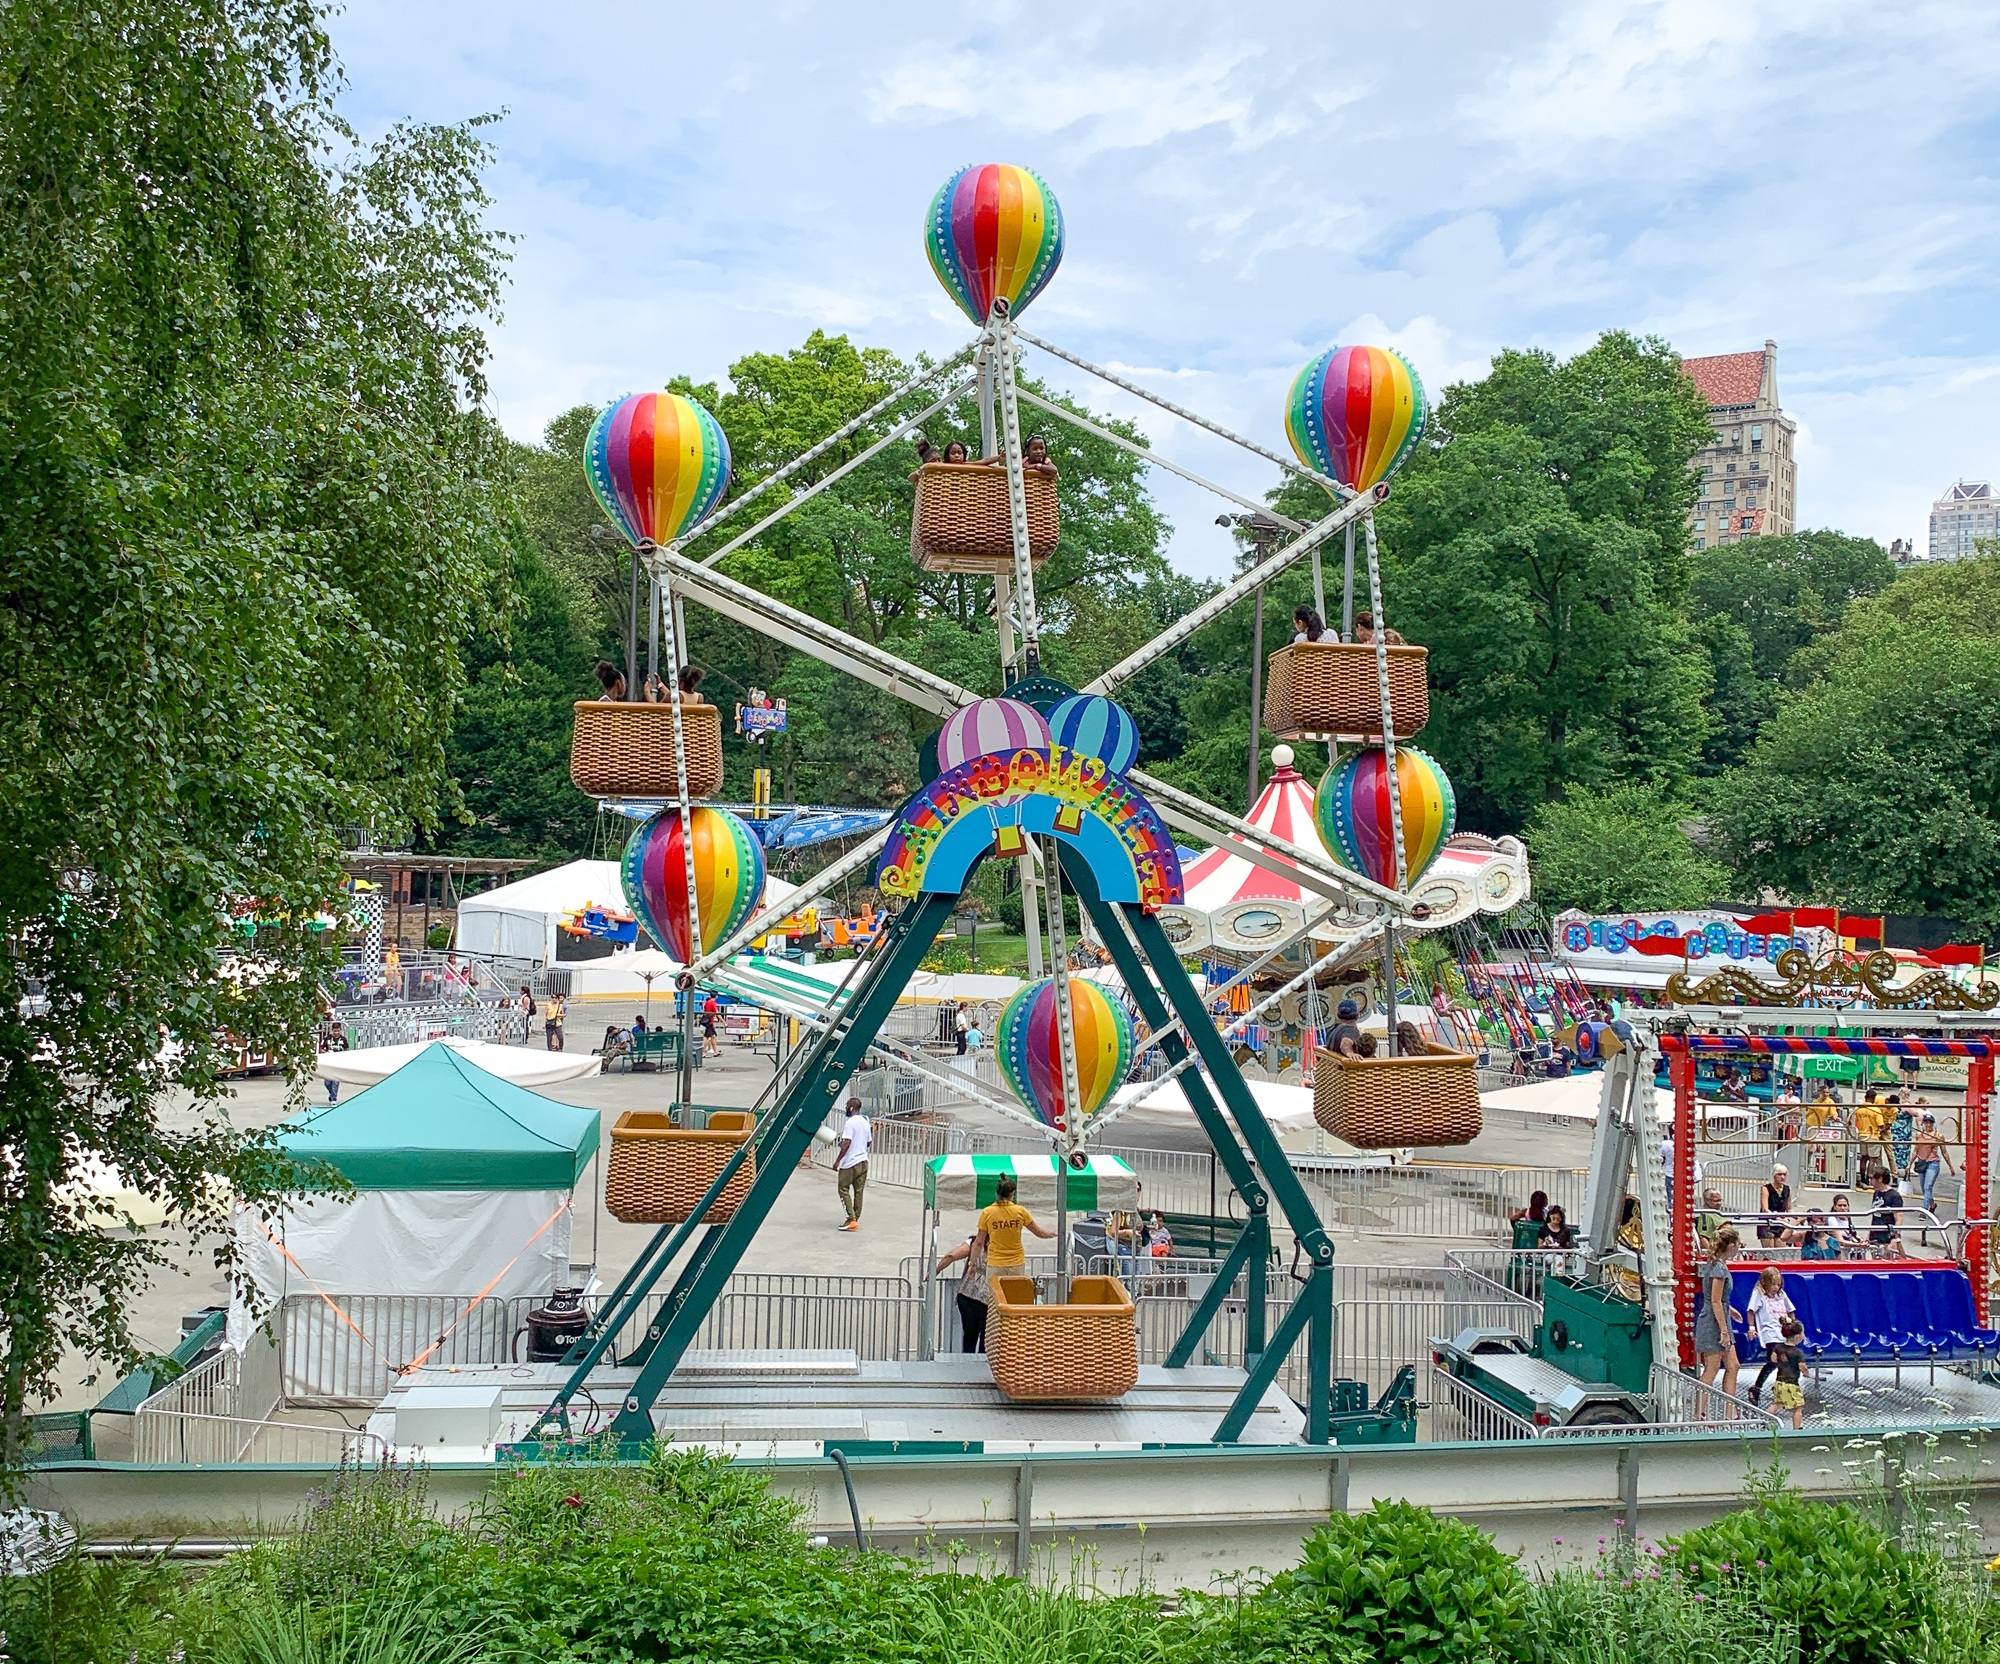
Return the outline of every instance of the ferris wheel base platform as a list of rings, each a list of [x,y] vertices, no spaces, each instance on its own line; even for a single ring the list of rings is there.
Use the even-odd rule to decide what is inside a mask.
[[[737,1457],[822,1456],[837,1448],[854,1455],[957,1451],[1006,1455],[1209,1445],[1246,1377],[1241,1369],[1215,1366],[1141,1367],[1137,1387],[1119,1399],[1105,1402],[1019,1403],[1002,1396],[982,1355],[952,1354],[925,1361],[863,1361],[851,1350],[744,1349],[689,1351],[655,1404],[652,1418],[661,1443]],[[480,1366],[417,1370],[398,1383],[367,1423],[399,1459],[446,1461],[492,1459],[525,1435],[569,1373],[562,1365]],[[1302,1444],[1306,1419],[1293,1401],[1274,1386],[1253,1412],[1239,1445],[1284,1446]],[[598,1368],[576,1403],[576,1432],[585,1437],[614,1413],[636,1378],[636,1369]],[[468,1408],[456,1431],[434,1413],[440,1394],[460,1394]]]

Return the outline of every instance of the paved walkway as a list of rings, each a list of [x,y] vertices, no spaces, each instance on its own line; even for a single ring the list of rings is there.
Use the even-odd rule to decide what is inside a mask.
[[[846,1234],[826,1151],[820,1150],[815,1166],[799,1169],[739,1269],[857,1275],[895,1275],[905,1257],[921,1253],[922,1209],[919,1191],[877,1184],[868,1191],[862,1231]],[[171,1262],[134,1306],[133,1327],[143,1347],[165,1353],[179,1340],[181,1314],[226,1300],[228,1285],[214,1263],[215,1240],[193,1245],[177,1227],[162,1227],[151,1233]],[[1479,1140],[1455,1159],[1488,1164],[1583,1165],[1589,1156],[1590,1130],[1587,1126],[1496,1114]],[[633,1261],[654,1228],[621,1224],[602,1211],[602,1158],[586,1177],[589,1198],[580,1195],[572,1245],[576,1263],[594,1260],[607,1287]],[[663,1108],[677,1096],[677,1075],[645,1073],[590,1076],[547,1089],[553,1098],[599,1110],[603,1129],[601,1147],[608,1151],[610,1126],[625,1109]],[[756,1102],[773,1074],[770,1057],[728,1046],[697,1075],[696,1100],[718,1106],[746,1107]],[[225,1105],[232,1122],[241,1127],[270,1126],[305,1103],[324,1103],[324,1088],[316,1081],[305,1098],[292,1097],[282,1079],[268,1078],[241,1081]],[[1447,1244],[1429,1239],[1335,1233],[1343,1263],[1441,1265]],[[1138,1147],[1206,1150],[1200,1128],[1187,1116],[1135,1111],[1117,1124],[1118,1141]],[[83,1359],[70,1359],[51,1407],[80,1408],[97,1401],[110,1380],[91,1381]],[[955,1114],[971,1126],[1017,1134],[1025,1129],[993,1110],[969,1105]],[[192,1126],[196,1113],[185,1102],[162,1111],[169,1125]],[[946,1242],[952,1229],[970,1220],[946,1220]]]

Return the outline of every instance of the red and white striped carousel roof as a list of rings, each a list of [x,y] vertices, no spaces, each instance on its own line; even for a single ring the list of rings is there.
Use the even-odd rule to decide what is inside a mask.
[[[1525,853],[1514,839],[1497,842],[1475,833],[1458,833],[1448,840],[1429,873],[1452,877],[1465,892],[1466,909],[1503,910],[1528,892]],[[1259,900],[1310,904],[1318,898],[1298,884],[1219,847],[1211,849],[1183,868],[1186,908],[1213,914],[1236,903]],[[1314,788],[1294,769],[1292,748],[1281,745],[1273,750],[1274,774],[1246,816],[1252,826],[1312,852],[1322,848],[1314,821]],[[1483,896],[1484,880],[1495,865],[1519,869],[1519,882],[1496,896]]]
[[[1183,869],[1185,907],[1210,913],[1240,901],[1279,900],[1304,904],[1308,895],[1302,886],[1219,847],[1206,852]],[[1272,836],[1312,851],[1320,847],[1313,819],[1314,789],[1293,767],[1291,747],[1279,746],[1273,752],[1274,773],[1245,818],[1253,825]]]

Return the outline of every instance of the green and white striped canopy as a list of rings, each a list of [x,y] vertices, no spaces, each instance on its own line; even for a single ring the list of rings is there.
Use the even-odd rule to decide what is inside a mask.
[[[1004,1177],[1015,1177],[1018,1187],[1016,1200],[1023,1206],[1049,1208],[1055,1206],[1058,1158],[1052,1154],[949,1154],[933,1158],[926,1164],[925,1197],[927,1208],[980,1209],[994,1202],[997,1182]],[[1067,1208],[1076,1212],[1137,1208],[1139,1201],[1139,1185],[1132,1168],[1115,1156],[1091,1153],[1082,1169],[1067,1169]]]

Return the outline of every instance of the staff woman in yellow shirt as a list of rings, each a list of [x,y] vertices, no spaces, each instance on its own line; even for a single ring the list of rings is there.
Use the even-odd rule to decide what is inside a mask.
[[[1024,1266],[1026,1257],[1022,1239],[1024,1229],[1043,1239],[1053,1240],[1055,1233],[1039,1225],[1028,1210],[1015,1202],[1016,1182],[1011,1176],[998,1179],[995,1189],[996,1201],[981,1212],[978,1219],[978,1235],[989,1274],[1017,1270]]]

